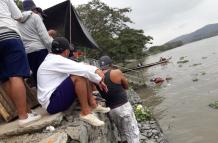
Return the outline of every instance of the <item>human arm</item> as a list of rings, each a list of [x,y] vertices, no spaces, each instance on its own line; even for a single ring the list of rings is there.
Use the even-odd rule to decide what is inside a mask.
[[[108,90],[107,86],[104,82],[105,75],[104,74],[102,70],[98,69],[94,72],[99,75],[102,79],[99,83],[98,85],[100,89],[101,90],[107,92],[108,92]]]
[[[48,50],[50,51],[51,47],[51,44],[53,40],[54,39],[50,36],[49,35],[45,26],[43,22],[41,17],[37,14],[35,14],[33,13],[35,25],[35,27],[40,38],[43,43]]]
[[[8,0],[8,4],[7,2],[9,10],[11,13],[11,17],[16,20],[19,21],[23,20],[22,19],[22,14],[20,10],[15,3],[14,0]]]
[[[48,71],[59,73],[63,73],[71,75],[75,75],[79,76],[84,77],[90,80],[90,81],[95,83],[98,84],[102,81],[102,77],[97,74],[96,71],[99,68],[89,65],[88,65],[81,63],[76,62],[66,58],[59,55],[49,54],[48,57],[49,59],[46,64],[43,68]],[[48,65],[50,66],[47,66]]]

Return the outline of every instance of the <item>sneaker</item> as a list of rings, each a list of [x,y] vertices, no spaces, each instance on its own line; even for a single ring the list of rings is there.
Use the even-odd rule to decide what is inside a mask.
[[[28,117],[25,119],[19,119],[18,124],[20,127],[24,127],[28,125],[33,122],[38,120],[41,119],[41,115],[34,113],[27,113]]]
[[[100,120],[95,116],[91,113],[89,114],[84,116],[80,115],[80,119],[94,126],[103,126],[104,124],[104,122]]]
[[[98,105],[94,110],[93,108],[93,112],[106,113],[107,113],[111,110],[110,109],[109,107],[104,107],[99,104]]]

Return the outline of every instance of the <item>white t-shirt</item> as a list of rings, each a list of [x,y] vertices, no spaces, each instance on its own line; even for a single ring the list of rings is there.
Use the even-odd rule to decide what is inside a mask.
[[[16,23],[14,19],[17,19],[22,18],[22,14],[18,7],[16,5],[14,1],[15,0],[0,0],[0,28],[6,28],[16,31],[19,35],[19,32],[16,26]]]
[[[97,74],[95,72],[97,69],[97,67],[76,62],[59,55],[52,54],[48,54],[44,61],[43,62],[40,66],[37,73],[37,97],[39,102],[42,106],[43,108],[47,109],[48,106],[50,102],[50,99],[51,95],[60,84],[70,75],[75,75],[84,77],[95,83],[99,83],[101,81],[101,77]]]

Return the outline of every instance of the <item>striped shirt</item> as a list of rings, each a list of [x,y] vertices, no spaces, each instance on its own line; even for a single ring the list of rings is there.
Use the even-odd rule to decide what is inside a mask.
[[[14,31],[11,30],[6,32],[0,33],[0,42],[5,40],[12,39],[20,39],[20,36]]]

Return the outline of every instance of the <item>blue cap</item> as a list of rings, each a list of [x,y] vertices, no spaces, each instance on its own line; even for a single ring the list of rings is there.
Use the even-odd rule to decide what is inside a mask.
[[[107,69],[112,63],[112,59],[108,56],[102,56],[99,60],[99,65],[101,69]]]
[[[35,1],[29,0],[24,0],[23,3],[23,9],[24,11],[28,11],[33,9],[37,7],[36,6],[34,2]]]

